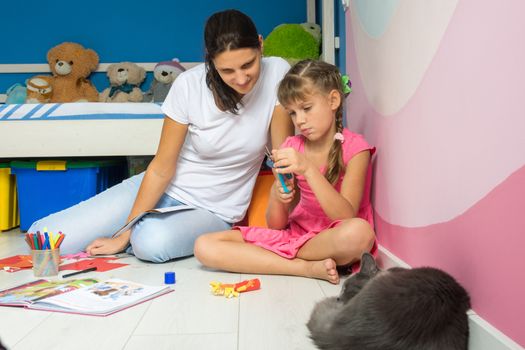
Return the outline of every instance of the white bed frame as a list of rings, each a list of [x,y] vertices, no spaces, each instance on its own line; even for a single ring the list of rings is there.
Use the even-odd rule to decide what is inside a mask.
[[[0,121],[0,158],[29,157],[57,157],[80,156],[119,156],[152,155],[156,152],[160,136],[163,119],[109,119],[105,120],[34,120]],[[0,64],[0,73],[30,73],[35,74],[50,73],[49,66],[45,64]],[[157,63],[136,63],[150,73]],[[110,63],[101,63],[96,72],[105,72]],[[186,68],[192,67],[199,63],[193,62],[181,63]],[[0,95],[0,103],[5,101],[5,95]]]
[[[111,120],[60,120],[4,121],[0,121],[0,158],[29,157],[95,156],[118,156],[153,155],[156,151],[161,131],[162,119],[130,119]],[[307,0],[307,22],[316,22],[316,2],[321,1],[322,11],[322,59],[330,63],[335,63],[335,51],[339,46],[339,38],[334,36],[335,31],[334,24],[334,0]],[[50,72],[48,64],[0,64],[0,74],[11,73],[30,73],[37,74]],[[137,63],[150,73],[153,69],[156,63]],[[100,63],[97,72],[105,72],[110,63]],[[187,68],[199,64],[194,62],[181,63]],[[0,94],[0,103],[5,102],[6,95]]]

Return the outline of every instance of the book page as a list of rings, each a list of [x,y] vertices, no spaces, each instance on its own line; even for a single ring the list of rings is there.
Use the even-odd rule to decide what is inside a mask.
[[[39,301],[30,306],[30,308],[54,311],[64,311],[76,313],[100,315],[106,315],[114,312],[123,309],[154,297],[172,291],[168,286],[147,286],[139,283],[116,279],[112,279],[107,281],[98,283],[72,292],[51,297]]]
[[[21,306],[28,305],[36,301],[53,296],[73,291],[97,283],[99,280],[91,279],[82,279],[62,281],[49,281],[41,279],[6,290],[0,292],[0,305]]]
[[[120,229],[111,236],[116,237],[128,230],[138,221],[145,216],[149,214],[160,214],[177,211],[187,210],[191,209],[195,209],[196,207],[189,205],[178,205],[169,207],[152,209],[141,213],[136,216]]]

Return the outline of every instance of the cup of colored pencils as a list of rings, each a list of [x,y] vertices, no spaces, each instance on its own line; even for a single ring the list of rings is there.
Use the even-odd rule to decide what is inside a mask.
[[[42,233],[38,231],[35,233],[26,233],[25,239],[31,249],[31,254],[33,266],[33,272],[35,277],[45,277],[58,275],[60,260],[60,246],[66,234],[60,233],[54,234],[46,230]]]

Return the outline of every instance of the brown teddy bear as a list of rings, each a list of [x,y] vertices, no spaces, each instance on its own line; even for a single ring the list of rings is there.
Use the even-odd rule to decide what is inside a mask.
[[[112,64],[108,67],[107,74],[110,81],[110,87],[102,91],[99,97],[100,102],[143,102],[143,93],[140,88],[140,86],[145,79],[146,74],[145,69],[132,62],[121,62],[119,63]]]
[[[96,70],[99,62],[99,58],[96,52],[90,49],[86,49],[80,44],[69,42],[64,42],[54,47],[48,51],[47,58],[53,77],[53,93],[51,98],[51,102],[98,102],[98,92],[91,82],[87,79],[92,72]]]

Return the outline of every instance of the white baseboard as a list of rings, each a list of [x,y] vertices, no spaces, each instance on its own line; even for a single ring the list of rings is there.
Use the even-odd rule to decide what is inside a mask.
[[[472,310],[468,310],[470,333],[469,346],[469,350],[522,350],[525,348],[522,347],[486,321],[478,315]],[[377,258],[379,266],[384,269],[392,267],[399,267],[410,268],[410,266],[380,245]]]

